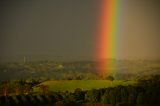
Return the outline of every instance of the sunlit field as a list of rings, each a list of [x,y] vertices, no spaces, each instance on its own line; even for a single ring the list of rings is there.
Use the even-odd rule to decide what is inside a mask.
[[[116,80],[112,81],[106,80],[53,80],[51,81],[47,81],[40,84],[41,85],[45,85],[49,87],[49,90],[54,92],[57,91],[67,91],[74,92],[76,88],[79,88],[83,90],[99,89],[101,88],[114,87],[120,85],[126,86],[129,85],[133,85],[137,82],[132,80],[132,81]],[[37,92],[39,90],[38,87],[34,87],[34,91]]]

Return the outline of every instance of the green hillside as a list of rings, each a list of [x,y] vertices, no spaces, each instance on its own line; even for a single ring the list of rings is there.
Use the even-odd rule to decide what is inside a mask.
[[[114,87],[120,85],[125,85],[123,86],[128,85],[135,84],[135,82],[134,81],[130,81],[114,80],[113,82],[108,80],[53,80],[51,81],[47,81],[40,84],[41,85],[45,85],[49,86],[49,90],[52,91],[69,91],[73,92],[76,88],[81,88],[83,90],[97,89],[102,88],[112,87],[112,86]],[[40,88],[36,87],[34,89],[35,91],[39,91],[37,90]]]

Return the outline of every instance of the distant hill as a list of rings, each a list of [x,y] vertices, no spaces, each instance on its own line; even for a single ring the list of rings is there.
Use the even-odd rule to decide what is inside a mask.
[[[63,79],[68,78],[74,79],[78,78],[81,79],[85,78],[86,79],[95,79],[94,77],[96,74],[96,64],[99,62],[91,61],[81,61],[65,62],[45,61],[32,61],[30,62],[15,62],[1,63],[0,66],[0,80],[20,79],[41,79],[45,78],[56,79]],[[115,72],[115,75],[116,79],[130,79],[134,78],[138,76],[160,74],[160,60],[122,60],[108,59],[107,61],[111,63],[115,63],[115,66],[110,68],[110,70]],[[71,78],[73,74],[75,78]]]

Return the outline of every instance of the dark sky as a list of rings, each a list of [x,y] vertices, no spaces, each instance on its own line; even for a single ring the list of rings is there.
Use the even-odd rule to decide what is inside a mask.
[[[96,41],[95,38],[99,35],[95,35],[97,28],[97,20],[99,16],[97,16],[98,12],[99,0],[13,0],[5,0],[5,2],[0,1],[0,10],[1,14],[0,21],[1,32],[0,33],[0,60],[23,60],[24,55],[28,60],[35,60],[37,59],[42,60],[46,59],[55,60],[93,60],[94,58]],[[159,0],[122,0],[121,5],[121,19],[120,32],[118,36],[118,50],[117,54],[119,59],[148,58],[160,58],[160,20],[160,4]]]
[[[160,58],[160,1],[158,0],[123,0],[122,7],[121,27],[121,34],[120,34],[118,39],[119,43],[119,53],[118,51],[119,58],[123,58],[138,59],[150,59],[154,58],[155,59]]]

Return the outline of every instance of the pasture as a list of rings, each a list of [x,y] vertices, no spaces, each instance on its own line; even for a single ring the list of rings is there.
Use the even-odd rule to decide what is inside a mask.
[[[117,80],[112,81],[106,80],[50,80],[52,81],[47,81],[40,84],[40,85],[44,85],[48,86],[50,91],[56,92],[60,91],[61,92],[67,91],[71,92],[75,92],[73,91],[77,88],[81,88],[83,90],[99,89],[101,88],[114,87],[120,85],[126,86],[128,85],[132,85],[136,83],[135,81],[131,81]],[[35,87],[34,90],[36,92],[40,89],[37,87]]]

